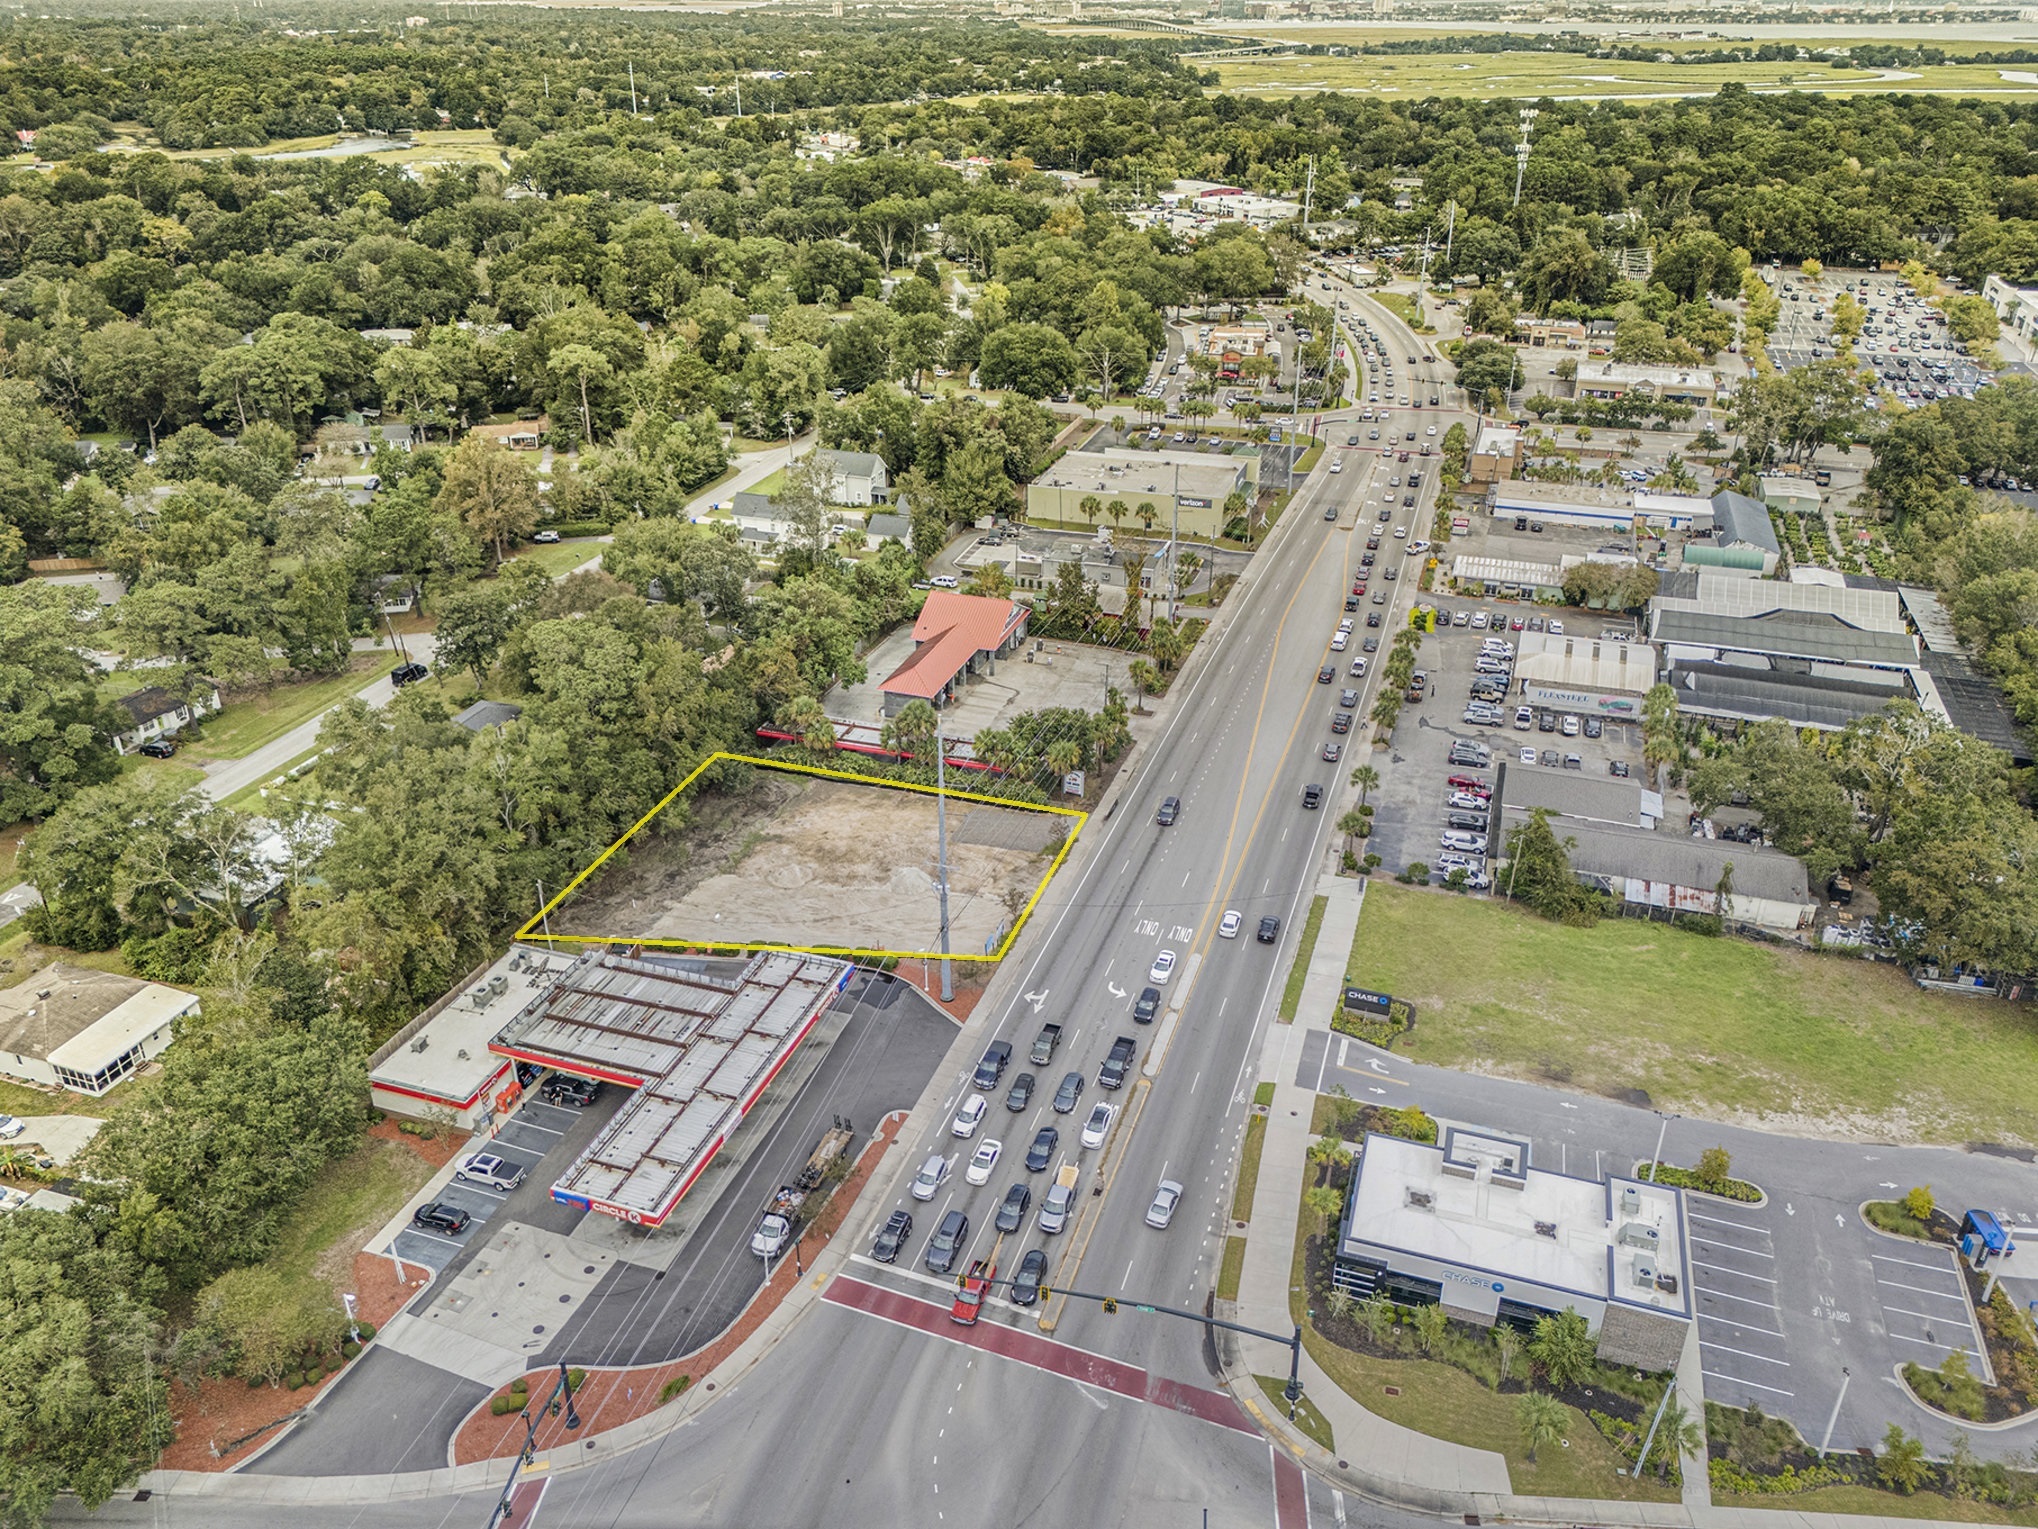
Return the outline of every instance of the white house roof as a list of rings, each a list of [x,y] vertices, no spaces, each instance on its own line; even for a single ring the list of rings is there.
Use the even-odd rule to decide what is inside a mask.
[[[53,1066],[88,1075],[97,1072],[178,1017],[197,1011],[200,1002],[196,995],[155,983],[144,983],[141,990],[48,1054],[47,1061]]]

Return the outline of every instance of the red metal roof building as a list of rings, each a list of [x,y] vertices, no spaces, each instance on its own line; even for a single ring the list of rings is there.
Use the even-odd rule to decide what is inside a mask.
[[[930,593],[914,629],[915,652],[881,684],[885,714],[894,715],[913,700],[927,700],[938,708],[954,697],[967,675],[994,672],[996,659],[1017,650],[1025,637],[1030,608],[1011,599],[976,596],[938,589]]]

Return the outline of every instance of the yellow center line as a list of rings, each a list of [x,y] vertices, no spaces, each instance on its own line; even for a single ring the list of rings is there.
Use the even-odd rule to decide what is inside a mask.
[[[1219,866],[1230,864],[1230,856],[1258,748],[1259,729],[1279,666],[1281,636],[1302,593],[1307,589],[1315,569],[1328,547],[1327,543],[1317,548],[1277,622],[1255,718],[1253,740],[1240,780]],[[1150,1078],[1140,1078],[1115,1138],[1119,1148],[1105,1177],[1102,1193],[1093,1197],[1095,1203],[1079,1226],[1070,1251],[1054,1278],[1056,1283],[1070,1284],[1080,1268],[1097,1225],[1101,1222],[1102,1209],[1124,1160],[1123,1143],[1128,1142],[1148,1099],[1152,1097]],[[1267,792],[1253,818],[1238,860],[1222,892],[1209,901],[1199,925],[1199,939],[1190,954],[1205,954],[1215,936],[1209,919],[1216,906],[1227,898],[1241,876],[1272,794]],[[1037,1322],[1040,1330],[1053,1332],[1068,1298],[1061,1296],[1059,1306],[1051,1297]],[[1306,707],[1299,712],[1277,755],[1277,762],[1286,757],[1307,713]],[[1191,977],[1176,1007],[1185,1010],[1195,980]],[[1171,1050],[1180,1025],[1169,1036],[1168,1046]],[[1154,1065],[1156,1073],[1165,1060],[1166,1051]],[[1328,657],[1328,638],[1323,655]],[[1297,507],[1291,499],[1290,512]]]

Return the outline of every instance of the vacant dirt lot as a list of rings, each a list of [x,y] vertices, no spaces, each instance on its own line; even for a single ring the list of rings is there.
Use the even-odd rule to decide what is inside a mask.
[[[554,932],[721,943],[771,942],[899,950],[937,949],[940,910],[936,885],[936,803],[930,795],[759,770],[741,794],[709,792],[690,802],[690,821],[682,831],[632,845],[625,865],[604,867],[550,919]],[[948,809],[951,948],[959,954],[981,952],[1030,896],[1070,820],[1060,816],[951,801]]]

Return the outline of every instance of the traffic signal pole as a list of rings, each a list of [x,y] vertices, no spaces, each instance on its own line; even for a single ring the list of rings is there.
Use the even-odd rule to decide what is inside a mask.
[[[1038,1288],[1041,1299],[1060,1297],[1098,1302],[1106,1314],[1114,1314],[1126,1303],[1139,1313],[1165,1315],[1194,1322],[1209,1328],[1223,1328],[1286,1346],[1291,1352],[1290,1371],[1283,1395],[1289,1406],[1289,1419],[1294,1421],[1296,1405],[1304,1394],[1299,1372],[1299,1362],[1302,1349],[1302,1327],[1297,1323],[1291,1335],[1283,1335],[1210,1316],[1204,1313],[1143,1301],[1093,1293],[1062,1287],[1042,1285]],[[985,1289],[1010,1288],[1016,1281],[1008,1279],[985,1280]]]

